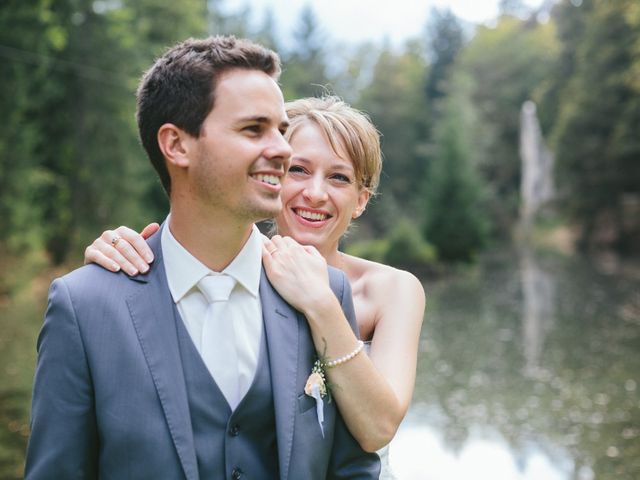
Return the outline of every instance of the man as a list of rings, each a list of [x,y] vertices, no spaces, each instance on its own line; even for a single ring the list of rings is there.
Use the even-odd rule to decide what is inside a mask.
[[[53,282],[43,329],[38,341],[38,357],[32,409],[32,433],[27,451],[26,478],[175,479],[270,479],[377,478],[379,467],[378,456],[363,452],[346,429],[333,403],[323,402],[324,421],[321,425],[314,399],[303,392],[316,356],[306,320],[275,292],[261,270],[261,238],[253,222],[275,216],[281,208],[280,181],[288,166],[291,150],[282,135],[288,126],[282,95],[276,81],[280,71],[278,55],[255,44],[228,36],[188,41],[169,50],[146,74],[138,91],[138,122],[141,140],[170,198],[171,213],[160,232],[149,240],[157,265],[147,274],[131,278],[88,265]],[[329,281],[354,327],[350,289],[343,274],[332,269]],[[227,291],[220,296],[206,285]]]

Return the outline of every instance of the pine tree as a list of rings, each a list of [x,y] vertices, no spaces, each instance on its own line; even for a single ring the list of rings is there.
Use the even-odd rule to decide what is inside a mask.
[[[564,7],[577,9],[584,22],[578,36],[568,39],[571,43],[565,47],[575,51],[575,67],[562,96],[562,101],[554,133],[560,186],[564,188],[566,200],[563,204],[574,222],[582,227],[581,245],[585,248],[598,245],[632,249],[637,249],[638,229],[637,206],[629,211],[628,201],[640,202],[640,142],[637,135],[640,130],[640,92],[636,75],[638,71],[638,48],[640,33],[636,12],[638,4],[632,0],[613,2],[602,0],[585,0],[580,7]]]
[[[294,34],[294,49],[284,56],[284,67],[281,83],[285,99],[290,100],[297,98],[322,95],[331,87],[327,73],[326,62],[326,43],[327,39],[310,4],[306,4],[302,9]]]
[[[471,261],[486,243],[488,228],[488,221],[483,206],[483,197],[480,181],[472,161],[471,139],[467,133],[472,131],[473,115],[467,95],[469,81],[458,77],[456,93],[449,96],[444,103],[440,122],[435,132],[436,154],[429,167],[427,179],[424,209],[425,213],[424,236],[429,243],[435,246],[439,258],[448,261]]]

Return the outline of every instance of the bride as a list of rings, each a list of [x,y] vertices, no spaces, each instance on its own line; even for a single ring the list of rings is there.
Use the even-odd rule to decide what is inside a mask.
[[[275,218],[277,234],[264,242],[263,265],[270,281],[283,298],[307,317],[317,352],[333,360],[353,350],[357,341],[330,289],[322,287],[328,284],[326,264],[344,270],[352,286],[354,305],[360,336],[367,343],[368,355],[358,354],[325,371],[331,392],[350,431],[363,449],[372,452],[385,447],[392,439],[409,406],[414,388],[418,346],[425,305],[425,295],[421,283],[410,273],[343,253],[338,249],[340,240],[353,220],[362,214],[370,197],[375,193],[381,170],[381,156],[379,134],[366,116],[335,97],[300,99],[287,104],[287,113],[291,123],[286,136],[293,150],[290,168],[282,184],[283,211]],[[146,226],[141,235],[126,227],[106,231],[85,250],[85,262],[95,262],[112,271],[123,270],[130,275],[146,272],[154,258],[144,239],[159,229],[156,223]],[[381,453],[382,467],[381,479],[392,479],[386,449]],[[121,238],[114,247],[110,241],[116,237]]]

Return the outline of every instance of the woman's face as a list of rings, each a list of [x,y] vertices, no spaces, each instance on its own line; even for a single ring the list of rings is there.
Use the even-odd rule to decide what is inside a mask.
[[[357,185],[353,165],[343,148],[339,148],[339,155],[334,151],[322,130],[313,122],[305,122],[294,133],[290,140],[293,153],[289,170],[283,181],[281,195],[284,208],[276,219],[279,234],[290,236],[303,245],[314,245],[321,253],[326,254],[337,247],[340,238],[345,232],[351,220],[361,214],[369,197],[368,192]]]

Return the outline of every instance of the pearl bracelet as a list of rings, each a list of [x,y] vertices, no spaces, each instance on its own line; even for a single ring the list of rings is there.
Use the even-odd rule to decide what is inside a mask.
[[[363,350],[364,346],[364,341],[358,340],[357,346],[354,351],[344,356],[334,360],[325,362],[325,366],[328,368],[332,368],[347,362],[352,359],[356,356]]]

